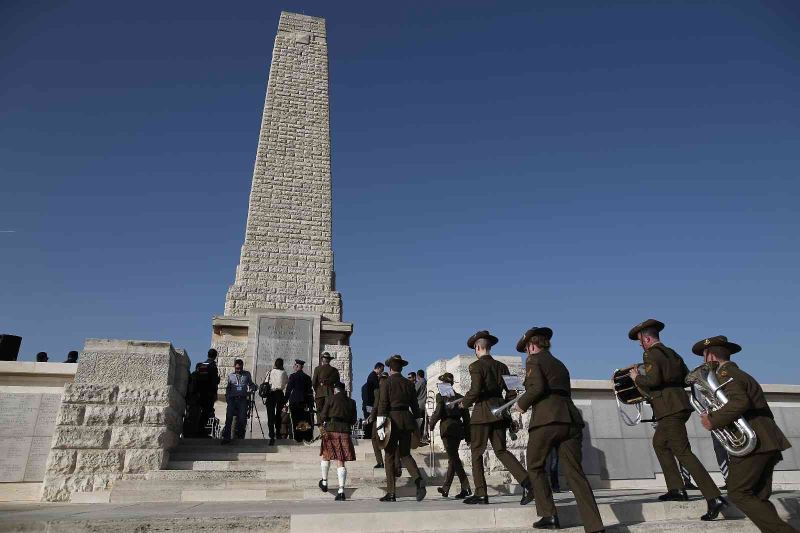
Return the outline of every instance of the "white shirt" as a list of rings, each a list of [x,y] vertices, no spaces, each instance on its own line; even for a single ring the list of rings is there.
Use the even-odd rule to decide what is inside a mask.
[[[272,390],[281,390],[285,392],[285,390],[288,384],[288,376],[285,370],[272,369],[269,374],[268,379]]]

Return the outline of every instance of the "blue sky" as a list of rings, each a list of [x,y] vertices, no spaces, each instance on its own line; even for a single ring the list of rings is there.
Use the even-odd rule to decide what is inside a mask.
[[[632,325],[651,316],[667,323],[664,340],[695,364],[690,345],[706,335],[725,334],[745,347],[738,361],[763,382],[800,383],[796,340],[800,305],[799,241],[800,85],[800,10],[794,2],[611,2],[402,2],[37,2],[5,0],[0,7],[0,239],[0,332],[23,335],[22,360],[44,349],[57,361],[91,337],[169,340],[198,360],[209,346],[211,315],[220,314],[238,261],[272,44],[281,9],[327,18],[330,58],[336,272],[346,320],[354,322],[355,384],[360,385],[375,361],[400,352],[417,368],[467,350],[465,339],[477,329],[489,329],[502,339],[496,352],[510,355],[521,332],[535,324],[554,328],[554,351],[578,378],[607,379],[614,368],[632,363],[642,355],[625,334]]]

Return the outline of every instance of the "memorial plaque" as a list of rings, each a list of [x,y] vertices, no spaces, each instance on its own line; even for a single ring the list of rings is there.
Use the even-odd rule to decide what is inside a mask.
[[[43,481],[46,469],[46,465],[51,446],[52,436],[45,436],[43,437],[32,437],[31,444],[28,453],[28,458],[25,470],[23,481]]]
[[[42,394],[34,432],[31,434],[35,437],[45,437],[52,436],[55,430],[56,420],[61,402],[61,394]]]
[[[31,437],[17,437],[0,437],[0,449],[2,449],[2,453],[0,453],[0,482],[20,482],[24,480],[30,446],[33,438]]]
[[[50,449],[50,444],[55,428],[57,415],[61,402],[61,394],[19,393],[1,393],[0,398],[0,470],[0,482],[43,481],[46,463]]]
[[[254,367],[253,376],[255,383],[261,383],[272,367],[275,358],[283,358],[288,373],[292,373],[291,369],[294,359],[301,359],[306,361],[306,372],[315,364],[312,360],[314,336],[313,332],[314,322],[313,318],[279,317],[261,316],[259,321],[256,356]]]
[[[0,395],[0,437],[20,437],[33,436],[35,426],[42,394],[26,394],[4,393]]]

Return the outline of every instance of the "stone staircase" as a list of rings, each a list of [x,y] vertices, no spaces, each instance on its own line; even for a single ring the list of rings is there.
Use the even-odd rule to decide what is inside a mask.
[[[332,499],[335,492],[322,493],[317,486],[320,475],[319,443],[308,446],[285,440],[277,441],[275,446],[268,446],[268,441],[259,439],[236,440],[223,447],[217,439],[183,439],[171,453],[167,469],[136,475],[128,475],[114,483],[108,501],[112,503],[158,502],[272,501],[277,500],[317,500]],[[347,497],[354,500],[377,499],[385,494],[385,474],[383,469],[374,469],[375,460],[370,441],[361,440],[355,445],[357,461],[348,463]],[[436,453],[436,476],[430,463],[429,448],[414,449],[413,454],[427,481],[429,497],[441,498],[436,489],[442,485],[446,461],[443,453]],[[505,475],[493,476],[489,475],[490,495],[512,494],[519,490],[515,484],[506,483]],[[397,482],[397,497],[412,497],[415,493],[415,486],[405,470]],[[336,488],[336,472],[334,463],[328,476],[331,487]],[[457,492],[460,486],[456,480],[450,492]]]

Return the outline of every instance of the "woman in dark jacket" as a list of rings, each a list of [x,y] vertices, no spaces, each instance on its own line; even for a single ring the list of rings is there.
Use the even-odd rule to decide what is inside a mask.
[[[343,383],[337,382],[334,386],[334,394],[327,397],[324,405],[320,414],[320,419],[323,424],[323,429],[321,443],[321,470],[322,478],[318,484],[323,493],[328,491],[327,477],[331,461],[335,459],[338,463],[337,474],[339,485],[336,501],[345,501],[345,495],[344,490],[347,472],[345,463],[356,459],[351,435],[352,427],[356,422],[356,402],[348,397]]]

